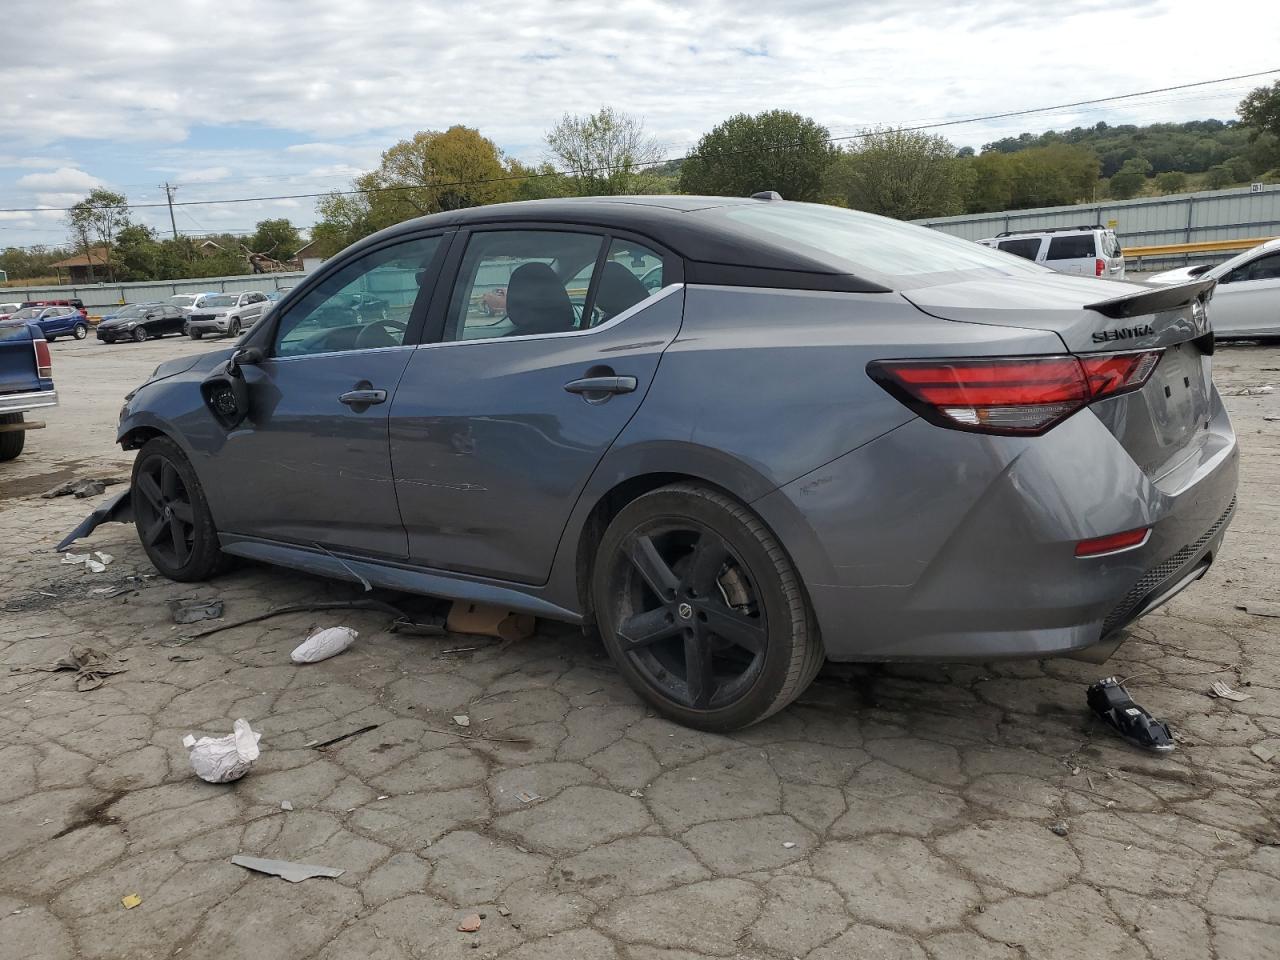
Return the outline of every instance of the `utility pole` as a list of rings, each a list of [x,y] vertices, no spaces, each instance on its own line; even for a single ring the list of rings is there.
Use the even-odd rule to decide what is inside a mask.
[[[173,193],[178,187],[172,186],[167,182],[162,186],[166,193],[168,204],[168,209],[171,222],[172,234],[175,241],[178,239],[178,233],[174,216],[173,207]]]

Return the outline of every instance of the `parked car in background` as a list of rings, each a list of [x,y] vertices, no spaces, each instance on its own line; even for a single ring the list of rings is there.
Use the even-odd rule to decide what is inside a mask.
[[[47,341],[36,321],[11,318],[0,322],[0,461],[14,460],[24,449],[27,425],[25,414],[30,411],[55,406],[58,400],[52,377],[51,353]]]
[[[136,451],[131,491],[99,508],[64,544],[131,506],[144,551],[165,577],[203,581],[234,555],[394,589],[497,604],[512,610],[594,626],[623,677],[663,715],[698,728],[727,731],[764,719],[799,696],[825,660],[1044,658],[1122,639],[1128,626],[1203,576],[1218,554],[1236,500],[1237,441],[1211,375],[1212,332],[1203,307],[1211,282],[1164,287],[1072,277],[918,226],[844,209],[772,199],[649,196],[537,201],[461,209],[405,222],[363,240],[320,267],[234,348],[164,362],[127,399],[118,424],[121,447]],[[478,294],[497,270],[508,271],[505,320],[480,317]],[[364,316],[351,303],[375,290],[385,306]],[[663,267],[656,293],[646,287],[638,261]]]
[[[1216,266],[1199,265],[1162,272],[1146,278],[1149,283],[1164,285],[1182,283],[1197,279],[1216,279],[1217,284],[1208,308],[1216,336],[1222,339],[1237,337],[1280,337],[1280,237],[1254,247]]]
[[[21,302],[0,302],[0,320],[8,319],[11,315],[22,307]]]
[[[189,317],[194,308],[198,306],[204,297],[214,296],[218,295],[216,291],[210,291],[194,294],[181,294],[172,296],[168,298],[168,302],[182,311],[184,315]]]
[[[187,329],[191,339],[200,339],[205,333],[218,333],[226,336],[237,337],[243,331],[253,326],[262,317],[268,302],[267,295],[259,290],[250,292],[218,294],[203,297],[189,315]]]
[[[96,330],[97,339],[105,343],[113,343],[125,340],[140,342],[170,334],[184,334],[187,320],[181,309],[167,302],[150,302],[126,306],[103,318]]]
[[[979,243],[1043,265],[1059,272],[1110,279],[1123,279],[1125,275],[1125,262],[1122,250],[1113,231],[1099,225],[1003,232],[992,238],[982,239]]]
[[[79,312],[81,316],[87,320],[88,315],[87,310],[82,300],[78,298],[68,298],[64,299],[47,299],[27,301],[22,304],[23,307],[72,306]]]
[[[14,319],[35,322],[40,328],[46,340],[52,342],[60,336],[71,336],[78,340],[86,338],[89,328],[87,320],[76,307],[69,305],[26,305],[10,315],[10,319]]]

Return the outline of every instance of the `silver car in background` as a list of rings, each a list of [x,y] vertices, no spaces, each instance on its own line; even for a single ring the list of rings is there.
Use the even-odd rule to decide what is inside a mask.
[[[205,333],[214,333],[237,338],[242,331],[252,327],[262,316],[269,304],[266,294],[260,291],[237,293],[227,293],[202,296],[188,317],[187,332],[192,339],[201,339]]]
[[[1247,250],[1216,266],[1202,265],[1179,268],[1149,276],[1147,282],[1161,285],[1176,284],[1198,279],[1217,281],[1209,309],[1215,334],[1221,339],[1241,337],[1280,337],[1280,237]]]

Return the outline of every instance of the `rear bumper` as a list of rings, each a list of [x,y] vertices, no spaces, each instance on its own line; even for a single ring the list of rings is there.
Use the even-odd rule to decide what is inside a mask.
[[[8,414],[55,406],[58,402],[56,389],[49,389],[22,393],[0,394],[0,414]]]
[[[1226,414],[1215,394],[1215,412],[1196,452],[1173,474],[1153,483],[1091,412],[1083,411],[1039,439],[976,437],[914,421],[755,502],[789,549],[804,579],[831,660],[970,659],[1052,655],[1079,650],[1121,635],[1125,627],[1201,577],[1218,553],[1234,506],[1239,452]],[[1106,556],[1076,558],[1073,547],[1081,540],[1148,526],[1151,536],[1140,547]]]

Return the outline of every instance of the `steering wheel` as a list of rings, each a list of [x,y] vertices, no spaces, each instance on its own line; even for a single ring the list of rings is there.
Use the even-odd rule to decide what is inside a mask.
[[[357,336],[353,348],[358,349],[366,349],[399,346],[403,344],[407,323],[397,320],[376,320],[364,326]]]

